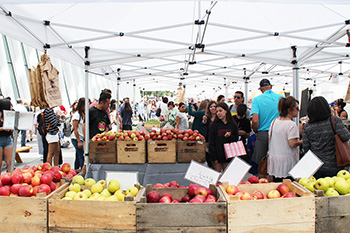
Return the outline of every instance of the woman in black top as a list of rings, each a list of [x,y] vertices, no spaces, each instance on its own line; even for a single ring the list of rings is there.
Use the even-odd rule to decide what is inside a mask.
[[[46,126],[47,132],[47,133],[45,137],[48,143],[48,149],[47,160],[46,162],[50,163],[52,165],[58,166],[59,164],[59,155],[60,151],[59,142],[59,133],[58,135],[59,130],[58,125],[59,127],[61,111],[57,111],[57,114],[50,108],[44,110],[45,128]]]
[[[209,139],[208,141],[209,135],[209,130],[211,123],[215,120],[216,114],[216,105],[217,105],[216,101],[210,101],[207,106],[206,113],[203,117],[202,122],[205,128],[205,134],[202,136],[205,136],[206,146],[206,160],[209,167],[212,167],[212,162],[209,155]]]
[[[2,159],[3,155],[5,157],[5,161],[7,165],[7,172],[11,172],[12,151],[13,147],[12,140],[12,130],[3,129],[4,114],[3,113],[4,110],[12,110],[12,106],[10,101],[6,99],[1,99],[0,102],[0,175],[1,173],[2,163]]]
[[[335,110],[335,115],[339,117],[340,119],[344,120],[348,119],[348,115],[346,111],[345,112],[344,108],[346,105],[346,104],[343,99],[337,99],[334,104]]]
[[[236,142],[238,139],[238,131],[237,124],[233,120],[229,109],[226,103],[220,102],[222,103],[218,103],[216,108],[217,112],[215,120],[211,124],[209,132],[209,152],[211,160],[213,163],[213,168],[219,172],[224,171],[231,159],[226,159],[224,145],[226,143]]]

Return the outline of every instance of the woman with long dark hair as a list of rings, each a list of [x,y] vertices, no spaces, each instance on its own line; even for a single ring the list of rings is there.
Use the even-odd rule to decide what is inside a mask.
[[[122,130],[132,130],[132,116],[133,112],[130,104],[127,100],[124,105],[124,107],[121,112],[122,122]]]
[[[224,144],[238,141],[238,131],[237,124],[233,120],[229,109],[226,103],[221,102],[217,104],[216,109],[217,111],[215,119],[212,123],[209,130],[209,152],[211,160],[213,164],[214,169],[219,172],[224,171],[231,159],[226,159]]]
[[[12,110],[12,105],[10,101],[6,99],[1,99],[0,102],[0,173],[1,175],[2,164],[2,160],[3,156],[4,156],[6,164],[7,164],[7,172],[11,172],[12,152],[13,147],[12,136],[12,130],[4,129],[3,130],[4,114],[3,110]]]
[[[216,114],[216,105],[217,105],[216,101],[210,101],[207,106],[206,113],[203,117],[203,118],[202,122],[205,128],[205,135],[204,133],[206,144],[206,160],[209,167],[212,167],[212,162],[209,155],[209,139],[208,141],[209,135],[209,131],[211,123],[215,120]]]
[[[335,131],[339,136],[344,143],[350,139],[350,133],[345,127],[342,121],[338,116],[334,116],[335,126],[335,130],[333,127],[333,117],[328,103],[324,97],[318,96],[320,97],[314,97],[310,102],[307,108],[307,115],[309,120],[303,127],[302,137],[303,139],[303,147],[304,151],[310,150],[319,158],[325,163],[323,165],[314,175],[316,179],[329,176],[331,177],[337,175],[338,171],[344,169],[344,167],[338,167],[337,165],[335,149]]]
[[[344,108],[346,105],[346,104],[343,99],[337,99],[334,104],[335,111],[335,115],[339,117],[340,119],[344,120],[348,119],[348,115],[346,111],[345,112]]]
[[[193,98],[190,104],[189,102],[189,104],[188,111],[190,115],[194,117],[193,125],[192,126],[192,130],[198,130],[201,135],[205,135],[205,127],[202,121],[205,114],[206,109],[208,104],[208,101],[206,100],[202,100],[199,105],[199,108],[196,103],[195,104]],[[194,106],[195,111],[192,109]]]
[[[78,169],[83,167],[84,163],[84,150],[83,146],[84,138],[83,126],[85,115],[85,98],[80,98],[77,105],[76,111],[73,115],[72,118],[73,132],[71,136],[71,140],[74,147],[76,151],[75,156],[75,158],[74,169]]]

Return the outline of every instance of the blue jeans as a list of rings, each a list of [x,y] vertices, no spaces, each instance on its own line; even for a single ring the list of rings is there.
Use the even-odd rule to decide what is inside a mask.
[[[26,146],[26,130],[21,130],[21,146]]]
[[[76,150],[74,168],[75,170],[83,167],[84,163],[84,150],[83,148],[79,148],[78,145],[78,141],[75,139],[71,139],[71,141],[73,145]]]
[[[0,149],[3,149],[8,147],[13,146],[12,140],[11,136],[0,136]],[[0,159],[2,159],[1,157]]]

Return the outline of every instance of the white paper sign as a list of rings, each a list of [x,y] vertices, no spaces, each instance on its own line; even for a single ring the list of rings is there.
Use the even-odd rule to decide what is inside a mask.
[[[289,172],[289,173],[294,179],[299,178],[307,178],[315,174],[320,167],[324,164],[310,149],[298,162]]]
[[[163,127],[163,129],[168,129],[170,130],[174,127],[168,123],[166,123]]]
[[[109,181],[113,179],[119,181],[120,185],[120,189],[125,190],[129,189],[128,188],[133,186],[138,183],[138,172],[118,172],[106,171],[106,176],[107,188],[108,186]]]
[[[212,169],[202,165],[199,163],[192,160],[189,167],[188,168],[184,178],[190,181],[208,188],[210,184],[216,184],[219,177],[221,173],[218,172]]]
[[[18,125],[18,129],[21,130],[33,130],[34,114],[35,113],[27,112],[20,112],[19,114]],[[14,129],[15,119],[15,111],[4,111],[4,123],[3,125],[4,129]]]
[[[251,165],[250,165],[243,160],[238,157],[235,157],[230,163],[225,170],[219,181],[223,183],[224,182],[228,182],[230,186],[231,185],[238,185],[247,173],[251,167]]]

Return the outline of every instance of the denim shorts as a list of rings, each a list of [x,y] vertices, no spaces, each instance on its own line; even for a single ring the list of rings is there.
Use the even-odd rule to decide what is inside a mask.
[[[0,139],[0,149],[5,149],[3,148],[9,147],[13,145],[12,143],[12,139],[11,136],[1,136]]]

